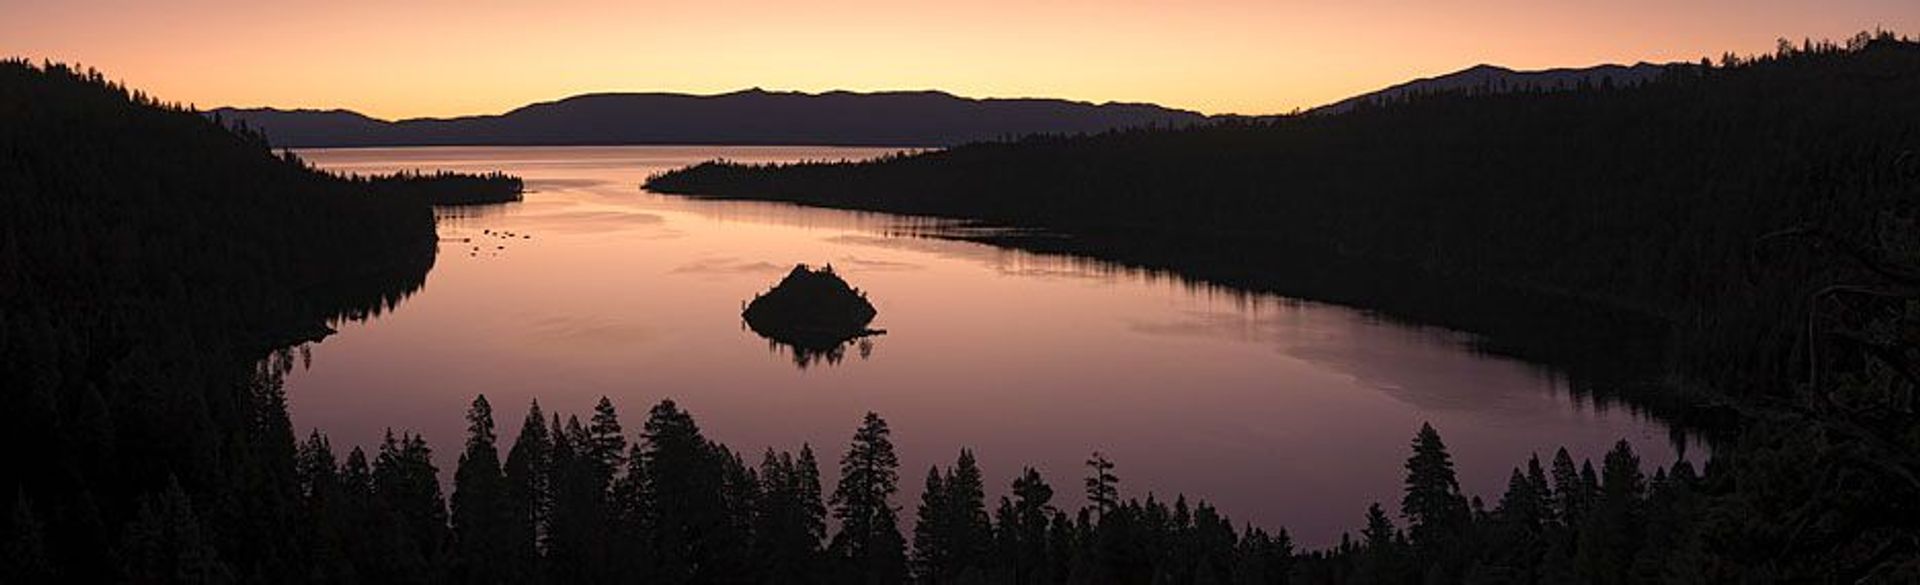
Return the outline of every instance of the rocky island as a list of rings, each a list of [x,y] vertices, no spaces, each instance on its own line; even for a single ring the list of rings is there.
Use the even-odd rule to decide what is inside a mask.
[[[843,353],[845,345],[865,337],[885,333],[868,327],[877,312],[864,293],[852,287],[828,265],[817,269],[799,263],[771,289],[748,302],[742,314],[747,326],[763,337],[794,349],[796,363],[804,366],[818,356],[834,362]]]

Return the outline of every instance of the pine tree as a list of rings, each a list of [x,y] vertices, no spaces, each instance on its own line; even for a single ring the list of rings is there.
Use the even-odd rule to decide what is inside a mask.
[[[983,477],[971,449],[963,449],[948,475],[947,490],[949,544],[953,557],[953,565],[959,575],[972,572],[983,573],[987,567],[987,556],[990,552],[992,533],[991,523],[986,510]]]
[[[1580,468],[1578,487],[1580,498],[1586,505],[1589,511],[1598,504],[1601,494],[1601,490],[1597,474],[1590,460],[1583,460]]]
[[[663,583],[685,583],[691,581],[698,566],[696,546],[701,531],[717,512],[717,470],[711,467],[705,441],[691,417],[669,399],[653,407],[643,425],[640,444],[646,477],[640,483],[648,498],[645,513],[651,540],[647,547],[656,555],[651,573]]]
[[[848,580],[872,585],[900,583],[906,578],[905,544],[898,530],[896,513],[889,498],[897,491],[898,460],[889,437],[890,431],[882,418],[870,411],[865,417],[841,461],[841,477],[831,499],[834,517],[841,522],[841,530],[834,535],[830,548],[832,556],[846,567]]]
[[[1271,540],[1267,558],[1267,573],[1270,577],[1270,582],[1277,583],[1282,583],[1286,582],[1295,564],[1296,548],[1290,534],[1285,528],[1280,528]]]
[[[391,515],[397,529],[398,541],[393,548],[398,559],[393,569],[401,573],[400,579],[411,581],[440,581],[444,570],[449,539],[446,502],[441,490],[437,470],[431,460],[431,450],[422,436],[407,433],[397,438],[388,430],[372,468],[373,491],[381,507]]]
[[[1580,543],[1575,565],[1593,582],[1606,584],[1625,583],[1631,580],[1629,571],[1643,539],[1643,500],[1646,487],[1645,478],[1639,467],[1639,459],[1625,440],[1621,440],[1604,456],[1600,495],[1591,515],[1579,533]]]
[[[1530,456],[1527,466],[1526,476],[1530,489],[1536,500],[1532,505],[1538,514],[1543,527],[1557,520],[1555,513],[1555,495],[1539,459],[1537,454]]]
[[[799,506],[801,525],[805,539],[817,550],[825,542],[827,509],[820,480],[819,463],[810,445],[803,444],[801,450],[792,467],[792,483],[796,491],[796,496]]]
[[[1545,512],[1538,507],[1541,498],[1535,491],[1534,485],[1522,471],[1516,468],[1511,474],[1507,490],[1500,500],[1495,512],[1500,520],[1527,533],[1538,532]]]
[[[656,560],[651,576],[663,583],[713,582],[750,564],[744,557],[749,537],[743,524],[750,517],[735,513],[731,500],[752,497],[742,491],[743,484],[752,483],[732,453],[704,438],[692,417],[669,399],[653,407],[643,428],[641,455],[643,459],[651,541],[647,547]]]
[[[656,504],[647,484],[651,475],[644,452],[645,441],[636,441],[630,445],[626,459],[627,467],[623,475],[614,481],[607,498],[610,529],[608,545],[611,555],[617,564],[616,571],[621,580],[650,579],[655,571],[657,560],[653,554],[654,520],[652,510]]]
[[[936,465],[929,468],[920,503],[917,508],[911,559],[916,582],[923,583],[946,583],[953,571],[952,527],[947,524],[952,515],[947,482]]]
[[[1048,530],[1053,516],[1057,511],[1052,505],[1053,490],[1036,469],[1027,466],[1011,484],[1012,498],[1003,497],[997,514],[998,529],[996,536],[1000,543],[1001,562],[1009,565],[1016,583],[1038,583],[1051,582],[1054,578],[1049,566]]]
[[[586,451],[588,459],[593,465],[594,476],[603,490],[610,486],[616,473],[623,469],[628,447],[615,407],[607,397],[602,396],[596,405],[588,429],[589,437]]]
[[[1403,581],[1402,568],[1407,560],[1401,546],[1401,538],[1398,530],[1378,503],[1373,503],[1368,507],[1364,526],[1361,532],[1361,559],[1356,571],[1355,582],[1372,583],[1391,583]]]
[[[513,550],[509,543],[511,528],[506,482],[500,466],[492,409],[484,396],[477,396],[467,413],[468,433],[464,450],[458,461],[451,503],[451,524],[460,579],[468,583],[503,583],[511,580],[511,561]]]
[[[1460,493],[1457,479],[1450,457],[1438,433],[1428,423],[1423,425],[1413,442],[1413,454],[1406,462],[1407,475],[1401,513],[1409,522],[1409,541],[1426,562],[1436,562],[1463,534],[1470,518],[1466,500]]]
[[[333,517],[343,538],[349,561],[355,574],[396,574],[402,572],[391,567],[402,555],[399,544],[400,538],[397,522],[378,499],[375,492],[371,465],[364,449],[355,446],[338,468],[337,477],[339,496]]]
[[[316,429],[297,449],[296,475],[303,504],[299,523],[309,547],[306,563],[309,577],[316,581],[353,581],[356,574],[348,551],[353,545],[355,526],[343,515],[348,509],[340,479],[340,468],[336,462],[328,439]]]
[[[760,562],[761,573],[772,583],[810,583],[824,567],[820,561],[824,524],[817,474],[817,463],[813,462],[810,449],[803,446],[803,456],[797,460],[791,453],[767,450],[761,463],[759,477],[763,489],[759,513],[754,518],[754,555]],[[811,472],[800,469],[804,466],[816,466]]]
[[[1230,521],[1209,503],[1202,501],[1194,508],[1192,525],[1185,539],[1191,552],[1189,560],[1193,565],[1195,583],[1208,583],[1223,584],[1231,576],[1238,539]]]
[[[284,386],[284,373],[291,368],[290,355],[281,353],[275,359],[258,366],[250,384],[249,424],[246,436],[232,443],[241,452],[235,455],[246,472],[228,487],[238,490],[239,502],[216,509],[214,521],[223,524],[224,546],[234,559],[242,559],[241,568],[256,578],[289,579],[300,573],[297,564],[309,545],[301,540],[307,531],[287,529],[299,520],[300,489],[296,471],[297,447],[287,407]]]
[[[307,440],[299,445],[296,456],[295,466],[299,490],[305,500],[311,503],[325,499],[336,486],[337,480],[337,466],[329,441],[318,429],[311,432]]]
[[[606,443],[596,446],[591,432],[574,416],[569,416],[560,431],[555,434],[554,471],[550,475],[554,485],[555,501],[546,567],[552,582],[603,582],[616,580],[621,568],[614,560],[609,484],[613,470],[608,467],[610,459],[595,452],[606,447]]]
[[[1117,477],[1112,472],[1115,466],[1103,453],[1097,451],[1085,462],[1090,471],[1085,480],[1087,500],[1095,512],[1097,521],[1104,518],[1118,503]]]
[[[548,533],[547,520],[552,506],[552,495],[549,475],[553,447],[544,415],[536,399],[531,404],[508,455],[503,470],[506,492],[508,553],[511,565],[508,575],[514,580],[525,582],[536,580],[540,574],[541,539]]]
[[[1625,512],[1638,512],[1633,508],[1645,497],[1647,486],[1646,479],[1640,468],[1640,460],[1628,442],[1623,439],[1618,441],[1614,447],[1605,455],[1603,462],[1601,487],[1602,505]]]
[[[1051,579],[1043,582],[1056,582],[1068,578],[1085,540],[1086,531],[1080,529],[1073,518],[1063,511],[1055,509],[1047,529],[1047,551],[1045,555],[1047,564],[1044,575]]]
[[[552,499],[545,542],[544,567],[548,582],[570,583],[590,580],[600,566],[594,564],[597,527],[602,521],[601,495],[595,490],[585,453],[586,433],[576,417],[569,416],[564,425],[557,414],[553,414],[549,426],[552,449],[550,455],[548,478]]]
[[[170,477],[166,488],[154,497],[142,499],[133,522],[128,524],[121,549],[125,575],[131,582],[231,583],[236,580],[234,569],[222,561],[203,530],[191,502],[177,480]]]
[[[1585,511],[1587,504],[1577,467],[1567,450],[1563,447],[1556,451],[1552,464],[1553,492],[1555,496],[1556,515],[1562,524],[1570,527],[1577,526]]]
[[[913,566],[917,581],[925,583],[957,583],[966,575],[983,578],[987,569],[987,555],[991,552],[992,528],[986,512],[981,474],[971,451],[963,449],[953,467],[943,474],[938,467],[930,468],[917,512],[913,556]]]
[[[708,570],[702,572],[704,581],[719,583],[751,583],[765,580],[752,556],[754,517],[764,500],[758,475],[738,453],[717,442],[709,442],[709,450],[719,466],[719,500],[718,515],[701,548],[702,560]]]

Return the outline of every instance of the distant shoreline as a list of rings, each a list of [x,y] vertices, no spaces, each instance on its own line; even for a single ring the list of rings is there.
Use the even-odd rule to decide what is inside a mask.
[[[416,144],[325,146],[300,146],[287,148],[296,152],[392,149],[450,149],[473,148],[606,148],[629,147],[776,148],[853,149],[896,148],[904,150],[941,150],[949,146],[926,144],[833,144],[811,143],[722,143],[678,142],[674,143],[592,143],[570,144]]]

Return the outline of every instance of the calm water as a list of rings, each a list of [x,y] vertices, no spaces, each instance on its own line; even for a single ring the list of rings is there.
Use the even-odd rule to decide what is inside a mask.
[[[1650,468],[1676,458],[1664,426],[1622,409],[1601,410],[1579,403],[1550,369],[1470,352],[1463,334],[1382,321],[1350,308],[1226,292],[1089,262],[904,235],[929,226],[924,220],[756,203],[696,201],[641,192],[636,185],[652,172],[717,157],[744,161],[859,158],[883,151],[822,148],[619,147],[615,148],[427,148],[306,151],[303,156],[323,167],[363,173],[405,169],[502,170],[525,177],[532,192],[520,203],[443,213],[440,255],[422,290],[383,316],[339,325],[339,333],[312,347],[311,365],[289,376],[289,397],[298,429],[324,428],[337,446],[374,444],[385,428],[420,430],[439,450],[436,461],[449,476],[464,432],[463,413],[475,394],[487,395],[509,442],[532,398],[549,411],[586,414],[601,395],[613,398],[631,435],[650,405],[669,396],[694,413],[706,433],[757,460],[761,450],[813,444],[831,466],[865,411],[887,417],[903,462],[901,506],[910,511],[928,465],[949,463],[962,446],[976,450],[997,499],[1022,464],[1041,468],[1069,508],[1078,507],[1082,461],[1096,448],[1117,462],[1125,495],[1202,495],[1238,521],[1288,529],[1304,544],[1325,546],[1359,524],[1369,501],[1397,507],[1409,441],[1423,420],[1432,422],[1450,446],[1466,490],[1495,502],[1513,465],[1561,445],[1595,460],[1618,438],[1632,441]],[[890,331],[836,363],[797,367],[794,357],[741,326],[741,304],[800,263],[828,263],[868,293],[880,312],[873,326]]]

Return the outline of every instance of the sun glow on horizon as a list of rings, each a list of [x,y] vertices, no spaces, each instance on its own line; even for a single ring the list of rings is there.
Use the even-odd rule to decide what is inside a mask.
[[[1920,31],[1920,11],[1907,0],[1836,0],[1815,5],[1780,0],[1677,2],[1629,0],[1601,5],[1547,5],[1510,0],[1471,0],[1469,4],[1402,6],[1376,0],[1331,3],[1206,0],[1186,3],[993,0],[963,4],[908,4],[861,0],[834,0],[805,4],[742,0],[637,3],[596,0],[473,3],[438,0],[398,3],[357,0],[287,3],[187,0],[158,5],[127,0],[0,1],[0,54],[89,65],[169,101],[215,106],[349,109],[384,119],[490,114],[583,93],[650,91],[714,94],[754,87],[798,91],[940,90],[967,97],[1049,97],[1094,102],[1143,102],[1210,113],[1267,114],[1311,107],[1404,81],[1488,63],[1523,69],[1638,62],[1690,61],[1727,52],[1767,52],[1778,37],[1843,39],[1860,30]]]

